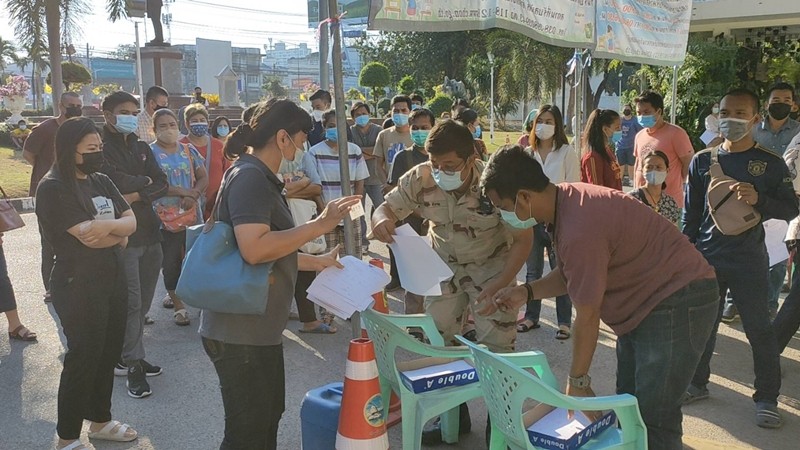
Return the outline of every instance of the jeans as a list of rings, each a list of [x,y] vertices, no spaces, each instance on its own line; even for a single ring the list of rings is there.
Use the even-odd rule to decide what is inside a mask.
[[[555,268],[557,263],[556,257],[550,236],[545,230],[543,225],[539,224],[534,227],[534,242],[527,263],[526,282],[530,282],[541,278],[543,274],[544,258],[544,251],[547,249],[549,265],[551,270]],[[572,304],[568,295],[556,296],[556,311],[558,324],[571,326]],[[542,300],[532,300],[527,302],[525,315],[525,319],[536,323],[539,321]]]
[[[285,386],[283,345],[267,346],[237,345],[206,338],[202,338],[203,345],[218,375],[225,414],[225,431],[220,450],[277,450],[278,425],[285,408]]]
[[[710,363],[714,350],[717,332],[721,318],[726,292],[730,289],[734,303],[739,312],[745,333],[752,349],[755,377],[753,398],[755,402],[763,402],[776,405],[781,384],[778,348],[774,331],[769,320],[769,313],[766,300],[768,284],[766,261],[761,264],[756,262],[750,267],[734,270],[717,268],[716,272],[719,285],[719,297],[718,316],[712,333],[692,379],[691,384],[699,388],[705,388],[710,378]]]
[[[769,268],[769,272],[768,296],[767,294],[768,307],[772,310],[778,310],[779,298],[786,275],[787,271],[787,265],[788,261],[783,261]],[[729,306],[734,304],[731,294],[728,293],[725,300],[725,305]]]
[[[149,310],[154,296],[163,257],[161,245],[158,243],[137,247],[128,247],[123,252],[123,259],[127,281],[128,293],[127,322],[124,342],[122,350],[122,359],[128,366],[146,357],[143,343],[143,337],[144,319]]]
[[[362,199],[362,204],[366,212],[366,197],[368,196],[372,202],[373,208],[376,208],[384,202],[384,198],[381,185],[364,185],[366,195]],[[367,214],[366,214],[360,218],[362,230],[360,234],[365,247],[368,245],[368,239],[366,238],[367,230],[366,218]]]
[[[80,437],[84,419],[101,423],[111,420],[111,401],[114,382],[114,367],[118,360],[122,349],[126,318],[127,286],[122,262],[118,260],[113,264],[88,270],[61,268],[56,264],[52,277],[53,305],[63,329],[67,344],[58,392],[58,410],[57,433],[62,440],[74,440]]]
[[[182,264],[185,254],[186,231],[182,231],[176,233],[165,230],[161,230],[162,239],[161,246],[163,256],[162,267],[164,284],[166,291],[175,291],[181,272]]]
[[[41,245],[41,273],[44,287],[48,293],[50,290],[50,281],[55,259],[55,255],[52,247],[43,234],[40,226],[39,228]]]
[[[648,431],[648,446],[650,450],[669,449],[682,450],[682,422],[681,399],[713,329],[718,307],[718,287],[715,279],[695,280],[668,297],[658,306],[631,332],[617,338],[617,394],[628,393],[636,396],[642,417]]]
[[[773,327],[776,336],[778,352],[782,353],[800,326],[800,267],[796,264],[794,264],[791,289],[773,322]]]

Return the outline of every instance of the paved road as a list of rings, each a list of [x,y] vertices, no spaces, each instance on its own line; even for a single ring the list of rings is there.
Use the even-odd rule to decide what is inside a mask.
[[[137,442],[126,444],[99,443],[101,449],[189,449],[210,450],[218,447],[222,430],[223,411],[213,367],[202,350],[196,330],[197,312],[192,310],[192,327],[177,327],[171,321],[171,312],[160,307],[157,301],[151,312],[157,323],[146,328],[145,343],[150,361],[164,367],[164,375],[149,379],[155,394],[137,401],[124,393],[124,378],[117,378],[113,401],[114,417],[134,425],[141,435]],[[5,332],[6,322],[0,319],[0,450],[51,448],[55,440],[56,398],[64,344],[53,308],[42,302],[42,289],[39,274],[39,246],[35,215],[25,214],[28,227],[6,234],[4,247],[24,323],[40,335],[36,345],[9,341]],[[732,327],[722,325],[714,363],[710,400],[686,408],[684,425],[688,448],[729,448],[736,446],[770,449],[797,449],[800,424],[800,339],[793,340],[783,357],[784,378],[781,403],[786,426],[780,430],[763,430],[753,424],[752,381],[752,357],[739,323]],[[279,441],[282,449],[300,449],[300,404],[305,391],[343,378],[349,334],[344,323],[337,335],[295,335],[299,322],[290,322],[285,333],[287,388],[287,409],[280,426]],[[545,300],[542,316],[543,328],[519,336],[518,350],[540,349],[546,353],[557,376],[565,378],[571,351],[570,341],[564,342],[554,340],[554,302]],[[601,334],[592,370],[594,389],[600,395],[613,393],[615,359],[613,334],[606,328]],[[471,402],[473,432],[463,437],[458,446],[444,446],[440,448],[483,449],[486,410],[481,401]],[[401,448],[399,426],[388,431],[392,448]],[[391,309],[401,311],[403,306],[392,296]],[[159,286],[156,301],[164,296],[163,287]],[[385,256],[385,246],[372,244],[376,248]]]

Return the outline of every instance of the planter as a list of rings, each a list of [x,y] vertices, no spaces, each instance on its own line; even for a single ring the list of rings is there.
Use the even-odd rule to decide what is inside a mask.
[[[6,108],[13,114],[5,121],[9,124],[17,124],[20,120],[24,120],[20,113],[25,109],[26,100],[25,96],[14,96],[10,97],[5,97],[4,101]]]

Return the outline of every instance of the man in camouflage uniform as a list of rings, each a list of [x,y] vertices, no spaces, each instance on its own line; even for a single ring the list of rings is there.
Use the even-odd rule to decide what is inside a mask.
[[[502,222],[498,211],[479,190],[479,180],[485,164],[474,157],[472,135],[466,127],[454,121],[446,121],[433,128],[425,145],[430,157],[430,162],[418,165],[401,177],[396,188],[386,196],[386,201],[372,214],[373,236],[384,242],[391,242],[396,222],[407,217],[415,210],[431,224],[429,234],[434,249],[454,273],[453,279],[442,283],[442,296],[426,296],[425,303],[426,312],[432,316],[446,343],[455,345],[454,336],[460,333],[467,308],[492,297],[495,292],[515,282],[515,277],[526,259],[532,243],[531,230],[511,230]],[[516,312],[496,312],[489,317],[475,316],[478,341],[496,352],[513,352],[516,335]]]

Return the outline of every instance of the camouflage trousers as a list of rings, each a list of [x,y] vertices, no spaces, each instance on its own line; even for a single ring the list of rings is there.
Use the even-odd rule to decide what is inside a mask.
[[[513,352],[516,338],[516,324],[517,314],[516,310],[504,312],[498,311],[489,316],[482,316],[476,312],[482,309],[482,304],[477,304],[477,300],[481,292],[481,286],[477,286],[465,269],[451,266],[455,273],[451,281],[442,284],[442,296],[425,296],[425,312],[433,318],[439,331],[442,335],[446,345],[460,345],[453,336],[461,334],[463,324],[467,319],[468,311],[470,306],[474,314],[475,326],[478,342],[487,346],[491,351],[499,353]]]

